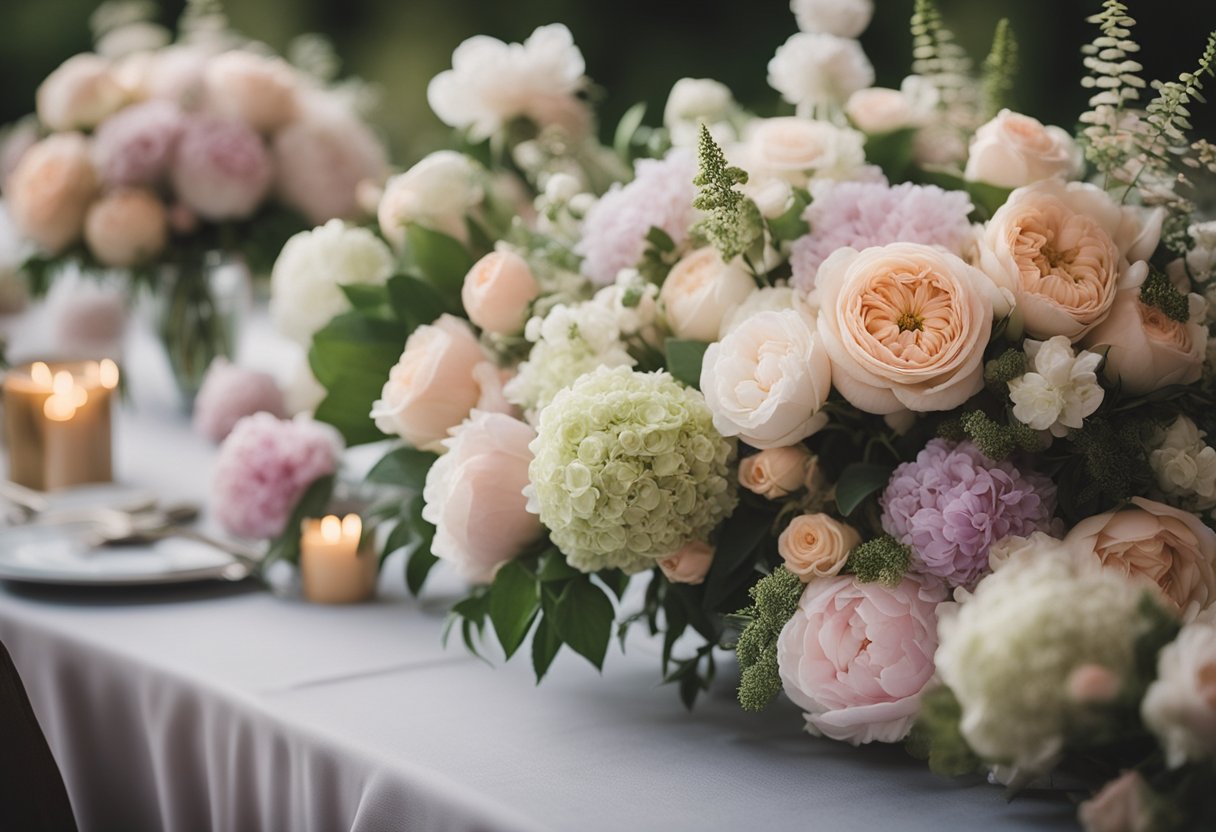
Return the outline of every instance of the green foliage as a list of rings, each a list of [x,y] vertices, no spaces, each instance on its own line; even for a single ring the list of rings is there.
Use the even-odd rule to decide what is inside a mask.
[[[776,660],[776,642],[781,630],[794,614],[803,590],[801,579],[783,567],[779,567],[748,590],[753,603],[739,612],[739,616],[749,619],[737,642],[736,651],[741,670],[738,698],[744,710],[761,711],[781,689]]]
[[[1082,80],[1083,88],[1098,90],[1089,100],[1090,110],[1080,116],[1080,121],[1088,126],[1083,129],[1081,138],[1087,158],[1109,180],[1127,160],[1127,150],[1119,140],[1123,114],[1129,103],[1138,100],[1145,83],[1139,74],[1144,67],[1130,56],[1141,49],[1130,34],[1135,22],[1128,14],[1127,6],[1117,0],[1104,0],[1102,11],[1086,19],[1099,27],[1099,33],[1095,40],[1082,48],[1084,66],[1090,71]]]
[[[848,465],[837,479],[835,498],[837,508],[843,516],[848,517],[869,497],[876,492],[886,487],[892,472],[892,467],[873,463],[857,462]]]
[[[744,503],[723,523],[717,542],[715,555],[702,589],[702,606],[713,609],[733,595],[741,586],[749,583],[757,561],[766,544],[771,544],[773,516],[767,505],[762,507]]]
[[[714,140],[707,127],[702,124],[698,149],[700,169],[693,183],[701,189],[694,203],[697,208],[706,212],[707,216],[699,223],[696,230],[717,248],[723,260],[728,262],[748,252],[763,237],[763,222],[757,206],[734,187],[748,181],[748,174],[740,168],[728,165],[724,153]]]
[[[674,378],[690,387],[699,390],[702,365],[704,355],[709,346],[706,342],[682,339],[668,338],[665,343],[666,363],[667,370]]]
[[[928,691],[922,696],[917,720],[906,742],[909,753],[920,759],[927,760],[930,768],[934,773],[943,776],[961,776],[984,772],[983,763],[967,743],[960,730],[961,706],[952,691],[944,685]]]
[[[400,356],[404,342],[401,326],[395,322],[367,316],[356,309],[339,316],[314,335],[309,355],[311,370],[328,394],[317,409],[316,418],[334,426],[342,433],[348,444],[355,445],[382,439],[383,435],[375,426],[369,415],[373,403],[378,397],[392,367]]]
[[[845,568],[856,575],[858,581],[864,583],[879,582],[887,586],[895,586],[901,581],[911,563],[911,549],[900,543],[890,535],[883,536],[861,543],[849,553]]]
[[[1018,45],[1008,18],[1002,18],[997,24],[991,49],[983,65],[983,71],[981,80],[983,108],[982,113],[985,120],[992,118],[1002,109],[1008,105],[1010,94],[1014,88],[1018,65]]]
[[[974,110],[974,85],[971,77],[972,63],[965,51],[955,40],[953,33],[943,25],[941,15],[933,0],[916,0],[911,21],[911,31],[913,39],[913,56],[912,73],[926,78],[938,90],[942,109],[962,114],[969,110]]]
[[[406,228],[406,254],[410,272],[416,272],[434,289],[449,311],[457,312],[462,309],[460,295],[464,279],[474,264],[473,257],[459,241],[450,236],[411,222]]]
[[[791,205],[783,214],[775,218],[765,221],[770,235],[775,242],[796,240],[809,232],[809,224],[803,219],[803,215],[810,202],[809,192],[801,188],[793,188]]]
[[[1074,498],[1081,504],[1100,498],[1107,504],[1114,504],[1147,492],[1153,480],[1153,473],[1148,462],[1143,423],[1124,418],[1114,419],[1102,416],[1095,416],[1086,420],[1083,428],[1070,434],[1070,442],[1082,460],[1084,479],[1075,483],[1079,488]],[[1073,489],[1060,487],[1062,498],[1074,499]]]
[[[1176,290],[1166,274],[1155,267],[1150,267],[1149,274],[1140,288],[1139,298],[1144,304],[1155,307],[1173,320],[1183,323],[1189,321],[1189,301],[1186,295]]]
[[[904,181],[914,161],[914,141],[917,130],[913,128],[902,128],[890,132],[875,134],[867,134],[865,144],[865,157],[868,162],[879,166],[890,182]]]
[[[398,486],[420,492],[424,486],[426,477],[432,465],[438,458],[436,454],[419,450],[406,446],[401,446],[390,451],[373,466],[365,478],[370,482]]]
[[[281,559],[293,564],[299,561],[300,549],[301,525],[305,519],[320,516],[324,513],[333,493],[335,477],[331,475],[315,480],[300,497],[279,536],[272,540],[262,564],[263,569],[271,563]]]
[[[637,268],[642,277],[648,281],[657,285],[662,285],[670,271],[679,258],[677,247],[673,240],[663,229],[652,226],[646,236],[647,244]],[[626,306],[636,305],[640,298],[640,294],[632,304],[625,302]]]
[[[1018,450],[1030,452],[1040,449],[1042,444],[1038,432],[1016,420],[998,422],[981,410],[973,410],[960,415],[958,424],[964,436],[974,442],[979,451],[991,460],[999,460],[1006,459]]]
[[[436,528],[422,517],[424,502],[419,492],[403,507],[397,517],[397,521],[385,541],[381,554],[381,563],[398,550],[407,549],[405,569],[406,586],[412,595],[419,595],[431,570],[438,560],[431,551]]]
[[[508,660],[518,649],[540,609],[540,585],[535,575],[517,560],[508,563],[499,569],[493,580],[490,597],[489,616]]]
[[[991,391],[1003,397],[1008,394],[1008,382],[1025,374],[1027,367],[1027,359],[1025,353],[1020,350],[1011,348],[985,364],[984,377],[986,384]]]

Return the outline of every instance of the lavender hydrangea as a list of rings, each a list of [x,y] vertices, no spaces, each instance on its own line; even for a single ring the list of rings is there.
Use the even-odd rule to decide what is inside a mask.
[[[1025,537],[1037,531],[1052,532],[1057,489],[1050,479],[1036,472],[1020,469],[1010,462],[989,460],[970,442],[955,443],[939,439],[931,440],[914,461],[897,467],[881,499],[883,529],[913,551],[912,570],[942,578],[952,585],[973,586],[988,570],[988,553],[992,544],[1010,535]]]
[[[907,183],[892,186],[882,182],[827,182],[814,189],[812,201],[803,216],[812,230],[793,244],[791,252],[794,285],[805,292],[813,289],[819,265],[833,252],[844,247],[860,249],[900,242],[940,245],[961,256],[972,231],[967,217],[973,208],[968,195],[961,191],[947,191],[935,186],[924,186]]]

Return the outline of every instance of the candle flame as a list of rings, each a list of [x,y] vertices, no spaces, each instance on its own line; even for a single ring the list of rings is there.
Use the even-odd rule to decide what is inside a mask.
[[[335,543],[340,541],[342,537],[342,521],[336,516],[330,515],[323,518],[320,523],[320,531],[322,539],[327,543]]]
[[[342,533],[344,537],[353,538],[357,540],[361,537],[362,529],[362,525],[361,518],[357,515],[352,513],[345,516],[342,520]]]
[[[99,381],[102,386],[108,389],[114,389],[118,386],[119,380],[119,370],[116,364],[113,360],[106,358],[101,361],[98,368],[99,377]]]
[[[51,387],[53,380],[52,372],[47,364],[39,361],[32,364],[30,371],[31,379],[38,385],[42,387]]]
[[[78,409],[88,402],[88,393],[83,387],[77,384],[75,379],[71,373],[65,370],[54,373],[51,384],[52,392],[45,402],[43,408],[45,416],[52,421],[67,421],[74,417]]]

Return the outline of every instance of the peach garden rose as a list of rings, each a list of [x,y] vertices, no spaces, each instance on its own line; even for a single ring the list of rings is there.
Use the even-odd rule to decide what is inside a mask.
[[[4,186],[9,211],[18,230],[49,254],[56,254],[77,241],[83,231],[86,213],[97,188],[97,178],[90,156],[90,143],[81,133],[61,133],[51,135],[37,143],[24,154]]]
[[[797,515],[778,538],[778,550],[788,570],[797,575],[804,582],[837,575],[844,566],[850,552],[861,543],[861,538],[856,529],[822,513]]]
[[[485,255],[474,265],[464,280],[461,293],[462,303],[471,321],[485,331],[505,335],[522,333],[530,305],[540,292],[538,284],[527,262],[518,254],[508,249],[500,249]]]
[[[696,585],[703,583],[713,561],[715,550],[710,544],[695,539],[686,544],[670,556],[660,559],[657,564],[669,582]]]
[[[738,475],[740,485],[752,492],[771,500],[780,499],[810,484],[816,469],[816,458],[801,444],[767,449],[747,457],[740,462]]]
[[[163,251],[168,241],[168,221],[165,206],[153,191],[142,188],[119,188],[108,193],[93,203],[88,212],[85,225],[85,240],[91,252],[102,264],[113,267],[130,267],[151,262]]]
[[[1082,157],[1080,149],[1069,133],[1058,127],[1045,125],[1031,117],[1005,109],[977,130],[971,143],[965,173],[965,179],[985,182],[1005,188],[1015,188],[1048,178],[1072,179],[1082,170]]]

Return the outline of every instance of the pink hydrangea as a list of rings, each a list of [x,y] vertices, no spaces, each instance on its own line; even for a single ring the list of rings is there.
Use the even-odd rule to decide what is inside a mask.
[[[222,358],[216,358],[208,369],[195,402],[193,420],[195,431],[218,443],[226,438],[241,419],[254,413],[265,412],[278,417],[284,416],[286,411],[283,393],[269,374],[236,366]]]
[[[168,172],[185,122],[183,114],[175,104],[164,100],[151,100],[124,109],[101,124],[95,134],[94,151],[95,163],[105,185],[157,185]]]
[[[695,161],[689,152],[675,151],[662,160],[638,160],[634,180],[623,186],[613,186],[588,212],[583,224],[583,236],[576,250],[583,257],[582,272],[599,286],[612,283],[621,269],[635,266],[641,259],[646,247],[646,236],[652,227],[661,228],[678,246],[686,240],[695,217],[693,202],[696,192],[693,182],[697,169]]]
[[[273,178],[270,155],[260,136],[243,122],[210,116],[195,116],[187,121],[176,152],[172,172],[173,183],[178,199],[203,219],[215,221],[247,218],[255,212],[269,191]]]
[[[812,201],[803,216],[810,226],[810,232],[792,245],[791,254],[794,286],[804,291],[813,290],[819,265],[833,252],[844,247],[860,249],[900,242],[940,245],[960,256],[972,232],[968,217],[973,205],[965,192],[944,190],[935,186],[924,186],[907,183],[891,186],[884,182],[831,182],[815,188]]]
[[[343,443],[336,431],[328,425],[306,419],[282,420],[268,413],[257,413],[240,420],[221,446],[212,479],[211,509],[215,518],[228,533],[252,539],[270,539],[282,533],[296,504],[312,483],[336,471]]]
[[[935,438],[911,461],[896,468],[881,500],[883,530],[913,550],[912,570],[940,577],[952,585],[973,586],[988,570],[988,553],[992,544],[1008,536],[1028,537],[1036,531],[1052,533],[1057,491],[1050,479],[1034,471],[1021,470],[1009,461],[990,461],[970,442],[954,443]]]

